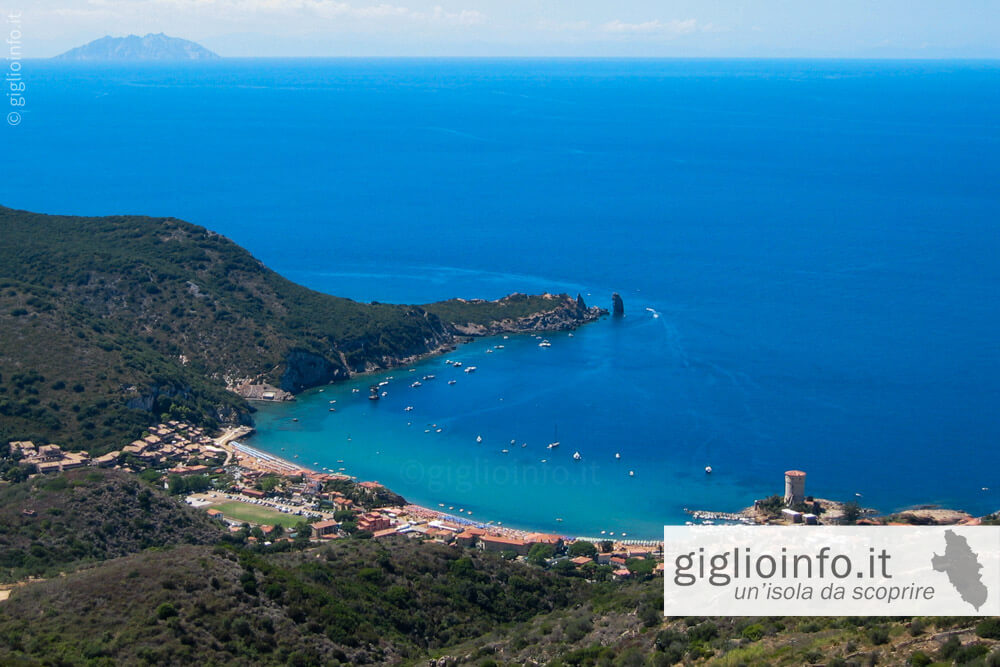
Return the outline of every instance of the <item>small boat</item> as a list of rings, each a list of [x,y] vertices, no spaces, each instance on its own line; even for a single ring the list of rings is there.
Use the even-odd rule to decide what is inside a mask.
[[[476,441],[477,443],[481,443],[483,440],[482,436],[477,436]]]
[[[486,352],[488,354],[492,354],[493,352],[493,350],[491,349],[487,349]]]
[[[333,404],[337,402],[336,400],[332,400],[328,402],[331,404]]]
[[[569,332],[568,337],[574,337],[574,334]]]
[[[509,339],[509,336],[508,335],[504,335],[503,338],[505,340]]]
[[[449,380],[447,384],[450,385],[454,385],[458,382],[455,380]]]
[[[705,469],[705,473],[707,474],[711,474],[712,472],[712,467],[710,466],[706,466]]]
[[[466,368],[465,367],[465,372],[468,373],[472,373],[476,371],[478,367],[474,366],[470,366]]]
[[[528,447],[527,446],[527,443],[525,442],[526,443],[522,443],[521,447],[524,448]]]
[[[438,433],[440,433],[444,430],[441,428],[437,428],[436,431]]]
[[[634,477],[635,474],[634,471],[630,470],[628,474],[629,474],[630,477]]]
[[[353,388],[352,391],[352,393],[359,393],[360,390],[356,388]]]
[[[547,463],[547,459],[541,459],[541,461],[540,462],[544,464],[545,463]]]
[[[408,406],[404,408],[405,413],[406,412],[409,412],[414,410],[414,407],[412,406]]]
[[[505,454],[509,453],[509,451],[508,449],[504,449],[500,451],[502,452],[501,453]]]
[[[500,344],[495,346],[496,349],[504,349],[505,347],[504,345]]]
[[[547,447],[549,449],[553,449],[559,447],[560,443],[561,442],[556,441],[548,444]]]
[[[579,461],[583,459],[581,455],[578,451],[573,454],[573,458],[575,461]]]
[[[548,340],[544,340],[537,345],[540,347],[547,348],[552,346],[550,342]]]
[[[557,523],[558,522],[562,522],[564,520],[561,518],[556,518]]]
[[[381,397],[385,397],[389,394],[385,391],[381,393]]]
[[[459,368],[463,366],[462,362],[459,362],[457,361],[453,363],[453,365],[455,368]]]
[[[382,381],[378,383],[379,388],[380,387],[388,385],[390,383],[387,381]]]
[[[329,412],[336,412],[336,408],[331,407],[331,408],[328,409]]]
[[[297,418],[292,418],[291,422],[297,422],[300,420]]]
[[[615,455],[615,459],[618,460],[620,460],[621,456],[620,453],[616,453]]]
[[[422,386],[422,383],[418,381],[415,381],[410,385],[412,388],[416,388]]]
[[[370,387],[370,391],[369,400],[377,401],[380,397],[377,384]]]
[[[421,378],[425,381],[433,380],[436,376],[432,374],[428,374],[430,375],[426,375]]]

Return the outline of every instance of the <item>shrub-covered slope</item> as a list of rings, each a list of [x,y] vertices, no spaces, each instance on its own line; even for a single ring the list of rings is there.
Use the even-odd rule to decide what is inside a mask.
[[[87,562],[101,561],[138,552],[146,548],[180,544],[215,544],[225,535],[222,525],[209,519],[206,514],[178,502],[161,491],[126,473],[99,469],[80,469],[61,474],[34,477],[26,481],[12,484],[0,483],[0,581],[20,580],[30,576],[46,577]]]

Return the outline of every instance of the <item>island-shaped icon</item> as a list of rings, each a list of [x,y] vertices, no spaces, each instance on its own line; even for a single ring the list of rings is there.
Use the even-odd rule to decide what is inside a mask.
[[[971,605],[978,611],[986,601],[989,593],[987,587],[983,584],[980,572],[983,568],[978,558],[978,554],[971,549],[966,538],[948,529],[945,533],[946,545],[944,555],[934,555],[931,560],[932,567],[937,571],[946,573],[951,584],[958,592],[963,600]]]
[[[145,36],[129,35],[125,37],[117,37],[106,36],[70,50],[55,57],[56,60],[73,61],[169,61],[218,60],[220,56],[200,45],[191,41],[168,36],[162,33],[151,34]]]

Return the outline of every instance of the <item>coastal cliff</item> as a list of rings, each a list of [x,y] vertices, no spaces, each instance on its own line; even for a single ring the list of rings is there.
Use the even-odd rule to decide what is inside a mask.
[[[5,243],[0,246],[0,428],[0,438],[50,440],[100,453],[137,436],[151,423],[176,419],[211,427],[224,423],[252,423],[249,399],[264,385],[293,393],[367,372],[396,367],[450,348],[469,336],[569,329],[594,320],[606,312],[565,295],[512,295],[496,301],[456,299],[422,306],[357,302],[309,290],[280,276],[227,238],[181,220],[130,216],[94,218],[43,215],[0,207],[0,223]]]

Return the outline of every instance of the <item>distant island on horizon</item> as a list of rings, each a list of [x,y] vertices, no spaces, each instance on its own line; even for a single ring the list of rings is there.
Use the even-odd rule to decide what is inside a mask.
[[[162,33],[140,36],[131,34],[125,37],[117,37],[106,36],[70,50],[52,59],[67,61],[170,61],[217,60],[222,59],[219,55],[192,41],[169,36]]]

